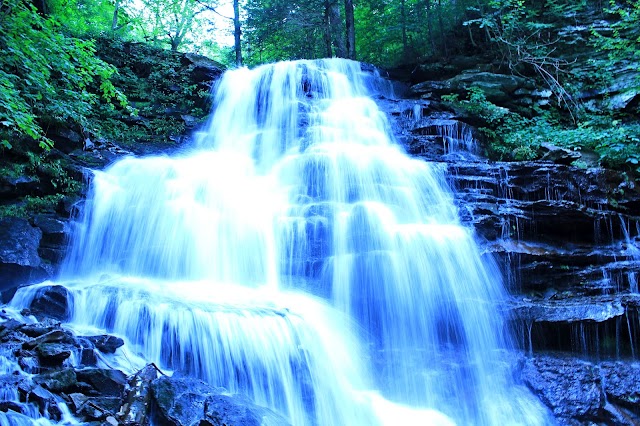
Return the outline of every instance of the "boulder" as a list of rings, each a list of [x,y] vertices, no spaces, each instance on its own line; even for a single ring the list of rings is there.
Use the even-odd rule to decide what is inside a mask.
[[[104,353],[115,353],[116,349],[124,345],[124,341],[120,338],[115,336],[109,335],[100,335],[98,336],[86,336],[86,338],[95,345],[95,348]]]
[[[72,345],[59,343],[47,343],[36,346],[36,351],[41,365],[46,366],[60,367],[64,361],[70,357],[74,348]]]
[[[121,398],[124,394],[124,390],[127,383],[127,379],[124,373],[118,370],[95,368],[88,369],[75,370],[78,382],[82,382],[88,385],[91,389],[91,393],[97,396],[113,397],[117,397]]]
[[[215,80],[221,76],[224,71],[224,67],[219,63],[204,56],[192,53],[188,53],[183,56],[183,61],[189,64],[191,68],[191,80],[195,83],[201,85],[203,84],[210,87]]]
[[[69,302],[72,296],[65,287],[57,285],[53,285],[40,288],[33,299],[29,307],[32,314],[41,317],[48,317],[63,321],[67,320],[69,315]]]
[[[151,385],[153,400],[156,407],[154,411],[156,424],[160,425],[183,426],[197,424],[204,426],[243,425],[251,426],[264,425],[288,425],[288,421],[278,414],[266,408],[258,406],[246,398],[235,395],[226,395],[226,389],[213,387],[200,380],[189,378],[174,378],[165,376],[153,381]]]
[[[0,291],[11,289],[21,285],[43,280],[49,277],[43,265],[38,250],[42,236],[40,229],[31,226],[26,219],[11,217],[0,218]]]
[[[554,163],[568,165],[574,161],[580,159],[583,155],[579,152],[564,148],[558,147],[554,145],[547,143],[541,143],[541,149],[543,154],[541,160],[542,161],[550,161]]]
[[[522,380],[555,414],[560,425],[591,425],[595,424],[618,425],[636,425],[640,419],[640,408],[637,403],[640,392],[640,366],[636,363],[630,363],[621,361],[594,363],[570,356],[556,353],[538,354],[525,361],[521,374]]]
[[[62,370],[41,374],[34,377],[34,382],[52,393],[68,392],[77,388],[78,382],[75,370],[71,368],[67,368]]]
[[[526,361],[522,371],[522,378],[524,382],[551,410],[555,416],[566,419],[599,420],[605,405],[605,396],[602,390],[601,376],[593,364],[574,358],[557,358],[549,356],[538,356]]]
[[[54,217],[41,215],[39,215],[34,218],[34,225],[42,231],[41,246],[52,247],[57,247],[65,244],[67,236],[69,231],[67,223]]]

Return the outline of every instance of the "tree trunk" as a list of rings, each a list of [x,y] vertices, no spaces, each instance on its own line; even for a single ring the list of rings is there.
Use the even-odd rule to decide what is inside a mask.
[[[329,58],[333,56],[332,41],[332,32],[330,22],[330,14],[331,6],[329,0],[324,0],[324,14],[323,18],[324,30],[325,56]]]
[[[339,4],[337,0],[330,0],[329,16],[329,20],[331,29],[331,34],[332,44],[335,48],[335,55],[342,58],[346,57],[346,50],[344,40],[342,36],[341,26],[342,22]]]
[[[402,35],[403,53],[404,59],[408,58],[408,51],[407,28],[406,5],[406,0],[401,0],[401,25]]]
[[[431,0],[425,0],[425,5],[426,15],[428,34],[429,43],[431,47],[431,53],[434,54],[435,52],[435,43],[433,35],[432,21],[431,16]]]
[[[448,52],[446,38],[444,28],[442,12],[442,0],[438,0],[438,18],[442,50],[442,56],[446,58],[447,56],[448,58]]]
[[[356,60],[355,41],[355,28],[354,9],[353,0],[345,0],[345,11],[346,33],[346,44],[347,58]]]
[[[112,20],[111,31],[116,31],[118,28],[118,16],[120,4],[120,0],[115,0],[115,7]]]
[[[242,66],[243,60],[242,61],[241,38],[241,28],[240,21],[239,4],[239,0],[233,0],[234,18],[234,41],[236,60],[236,64],[238,67]]]

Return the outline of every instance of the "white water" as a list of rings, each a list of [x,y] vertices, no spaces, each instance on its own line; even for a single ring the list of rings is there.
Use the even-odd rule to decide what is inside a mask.
[[[457,424],[464,425],[549,425],[544,409],[522,387],[513,383],[505,354],[511,347],[499,308],[504,296],[500,277],[491,261],[482,259],[469,230],[461,226],[441,166],[409,158],[394,143],[386,119],[368,95],[381,80],[361,71],[358,63],[342,60],[282,62],[250,70],[242,69],[226,73],[217,90],[213,119],[193,150],[174,157],[126,158],[94,176],[83,219],[75,233],[62,281],[73,296],[72,321],[74,327],[98,327],[126,338],[127,350],[168,369],[182,371],[248,396],[286,416],[293,425]],[[38,288],[20,289],[12,304],[24,307]]]

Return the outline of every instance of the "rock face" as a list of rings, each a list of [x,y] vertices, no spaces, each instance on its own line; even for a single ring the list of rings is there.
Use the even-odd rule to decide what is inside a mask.
[[[412,87],[413,99],[382,102],[383,107],[391,115],[393,128],[407,151],[428,161],[438,161],[448,168],[449,183],[454,190],[462,221],[475,229],[478,242],[488,258],[493,258],[502,272],[510,298],[504,309],[522,351],[529,354],[520,373],[522,381],[552,410],[560,425],[639,425],[640,413],[637,403],[638,365],[634,360],[640,350],[640,296],[638,292],[640,273],[640,190],[624,174],[599,168],[580,168],[569,165],[582,154],[542,143],[542,160],[533,162],[491,162],[482,157],[475,144],[464,141],[476,135],[465,119],[447,111],[437,100],[440,95],[458,91],[467,76],[457,76],[444,81],[422,83]],[[533,96],[534,90],[524,81],[503,81],[499,90],[517,100],[519,96]],[[507,103],[496,92],[494,102]],[[549,94],[539,92],[535,96],[542,99]]]
[[[0,218],[0,292],[21,285],[41,280],[48,275],[38,252],[42,235],[40,229],[33,227],[26,219],[10,218]]]
[[[552,410],[561,425],[597,424],[618,425],[636,425],[640,419],[640,409],[637,404],[640,393],[640,365],[620,362],[610,362],[594,363],[560,354],[555,356],[539,355],[527,360],[522,371],[522,379],[527,386],[540,396],[544,403]]]
[[[155,423],[159,425],[176,426],[185,426],[194,424],[214,426],[233,425],[259,426],[263,425],[284,426],[289,424],[284,418],[270,410],[257,406],[244,397],[227,395],[225,389],[212,387],[199,380],[190,378],[170,378],[165,376],[151,382],[151,388],[153,400],[157,408],[154,412]]]

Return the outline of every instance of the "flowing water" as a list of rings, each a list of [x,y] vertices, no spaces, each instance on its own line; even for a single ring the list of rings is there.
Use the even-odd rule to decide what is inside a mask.
[[[480,255],[471,231],[461,225],[441,166],[409,158],[393,140],[386,118],[370,97],[385,89],[384,80],[361,70],[359,63],[343,60],[279,62],[252,70],[240,69],[226,73],[217,89],[213,117],[207,130],[199,134],[194,148],[179,155],[123,159],[106,170],[95,172],[82,220],[78,223],[61,280],[73,296],[71,324],[76,328],[96,327],[126,338],[128,350],[169,370],[182,371],[244,395],[285,415],[293,425],[457,424],[464,425],[549,425],[545,411],[523,387],[514,383],[506,354],[511,347],[499,308],[504,297],[501,279],[493,263]],[[12,304],[25,305],[37,287],[20,290]]]

